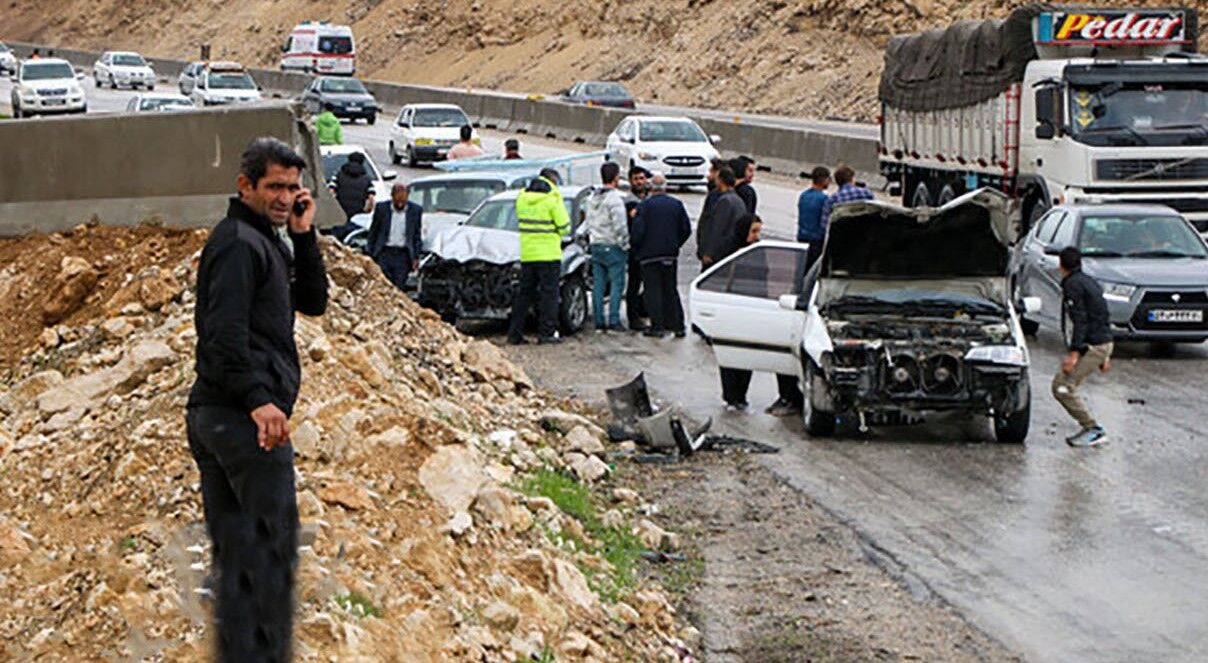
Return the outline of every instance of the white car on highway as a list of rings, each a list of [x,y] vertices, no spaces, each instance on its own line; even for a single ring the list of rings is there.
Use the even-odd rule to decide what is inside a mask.
[[[648,116],[630,116],[622,121],[608,138],[606,146],[611,160],[619,163],[624,171],[636,166],[663,173],[670,185],[705,185],[710,160],[720,155],[713,145],[720,140],[718,136],[707,135],[694,121],[686,117]]]
[[[409,167],[415,167],[420,161],[433,162],[446,159],[449,149],[460,141],[460,127],[473,124],[460,106],[448,104],[410,104],[402,108],[391,130],[388,150],[392,163],[399,164],[405,159]],[[480,139],[476,131],[471,135],[475,144],[480,144]]]
[[[11,79],[13,83],[10,101],[14,117],[20,118],[44,114],[87,113],[87,100],[74,69],[66,60],[49,58],[22,61]]]
[[[170,112],[179,111],[193,110],[197,107],[192,100],[185,96],[173,93],[151,93],[136,95],[130,99],[125,109],[127,113]]]
[[[6,44],[0,42],[0,74],[9,73],[15,73],[18,63],[16,56]]]
[[[112,51],[103,53],[93,66],[93,75],[96,87],[107,84],[114,89],[124,86],[136,89],[141,87],[151,90],[155,87],[155,73],[142,56],[134,52],[120,52]]]
[[[214,62],[205,67],[197,77],[193,86],[191,97],[198,106],[208,106],[258,102],[262,98],[259,88],[241,64],[231,62]]]

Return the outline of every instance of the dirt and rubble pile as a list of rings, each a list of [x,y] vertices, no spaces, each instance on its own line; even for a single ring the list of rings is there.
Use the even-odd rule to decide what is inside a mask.
[[[309,19],[351,24],[358,38],[359,73],[386,80],[552,93],[576,80],[600,78],[626,81],[638,98],[649,102],[767,113],[870,121],[877,115],[876,90],[885,42],[894,34],[943,26],[960,19],[1002,18],[1022,1],[958,0],[833,0],[721,2],[713,0],[606,0],[588,5],[517,0],[503,2],[395,0],[281,3],[270,0],[251,0],[241,3],[156,3],[109,0],[50,0],[16,3],[5,11],[5,37],[97,49],[136,48],[165,57],[192,58],[202,43],[214,44],[216,54],[264,67],[275,67],[287,33],[299,20]],[[1166,6],[1162,0],[1107,0],[1106,6]],[[1208,0],[1196,0],[1187,4],[1204,13]]]
[[[519,488],[537,472],[608,481],[598,426],[537,388],[492,344],[467,338],[397,293],[368,259],[324,240],[323,247],[332,285],[328,315],[296,322],[305,382],[292,422],[302,523],[296,630],[298,660],[501,661],[531,659],[676,661],[687,655],[670,606],[657,586],[635,585],[622,592],[607,591],[612,567],[590,544],[592,534],[551,500]],[[21,308],[4,310],[6,348],[18,350],[0,381],[0,590],[0,658],[7,660],[205,660],[209,605],[198,592],[210,564],[197,473],[185,441],[183,410],[193,377],[193,275],[205,231],[81,229],[65,235],[0,242],[8,266],[1,282],[20,295]],[[608,510],[614,524],[650,537],[633,496]],[[45,319],[43,305],[63,299],[80,300]]]

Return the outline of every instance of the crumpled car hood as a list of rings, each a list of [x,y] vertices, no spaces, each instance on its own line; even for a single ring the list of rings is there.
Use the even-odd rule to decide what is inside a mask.
[[[435,255],[443,259],[459,262],[480,261],[502,265],[511,264],[520,260],[520,245],[519,234],[511,231],[470,226],[459,226],[439,230],[433,234],[426,248]]]
[[[1015,238],[1015,230],[1009,218],[1009,201],[1005,195],[991,189],[980,189],[964,195],[939,208],[906,208],[899,205],[880,201],[861,201],[836,205],[831,213],[823,259],[822,276],[837,278],[920,279],[1003,276],[1008,270],[1010,247]]]

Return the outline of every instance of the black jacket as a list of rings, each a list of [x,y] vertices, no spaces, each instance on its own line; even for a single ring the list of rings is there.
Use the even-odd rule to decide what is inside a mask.
[[[1092,278],[1079,269],[1071,273],[1062,280],[1063,304],[1063,312],[1072,324],[1068,350],[1086,354],[1089,345],[1098,345],[1110,342],[1114,339],[1110,327],[1110,317],[1101,286]]]
[[[638,208],[638,213],[634,220],[630,236],[631,252],[635,260],[642,262],[657,259],[678,257],[680,249],[691,235],[691,226],[688,214],[682,202],[676,198],[663,194],[656,194],[643,201]]]
[[[750,229],[752,217],[743,202],[734,191],[719,195],[711,210],[707,224],[698,227],[698,247],[700,256],[710,256],[716,263],[746,245],[746,239]]]
[[[748,183],[744,182],[736,186],[734,191],[745,204],[748,212],[753,216],[757,213],[758,198],[755,189]]]
[[[389,238],[394,211],[393,200],[388,200],[375,204],[369,233],[367,250],[371,257],[377,258],[386,245]],[[423,207],[409,200],[405,209],[405,227],[406,247],[410,253],[412,260],[418,260],[422,246],[422,219]]]
[[[289,415],[295,403],[300,385],[300,365],[294,338],[294,310],[310,315],[321,315],[326,309],[328,284],[315,230],[305,234],[291,234],[293,256],[268,219],[258,215],[239,200],[232,198],[226,218],[215,227],[203,250],[198,271],[195,322],[197,337],[195,379],[188,406],[221,405],[248,411],[271,402]]]
[[[338,202],[347,218],[364,212],[370,193],[374,193],[372,189],[373,181],[363,165],[350,161],[346,161],[335,176],[335,194]]]

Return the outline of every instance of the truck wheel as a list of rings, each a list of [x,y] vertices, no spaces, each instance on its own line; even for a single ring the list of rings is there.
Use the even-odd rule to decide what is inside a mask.
[[[1030,400],[1023,408],[1006,417],[993,417],[994,431],[997,442],[1004,444],[1024,444],[1029,431],[1030,421]],[[1024,379],[1027,379],[1026,372]]]
[[[560,290],[559,315],[559,323],[561,334],[568,336],[578,333],[585,324],[588,308],[587,292],[582,278],[578,275],[574,275],[564,282]]]
[[[836,426],[836,417],[835,412],[816,409],[813,404],[814,390],[819,389],[826,389],[825,384],[814,363],[807,359],[805,381],[806,390],[803,409],[803,417],[806,430],[810,437],[820,438],[833,436]]]
[[[933,206],[933,202],[930,190],[926,181],[919,181],[912,192],[909,206],[913,208],[925,207],[929,207]]]

